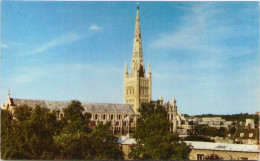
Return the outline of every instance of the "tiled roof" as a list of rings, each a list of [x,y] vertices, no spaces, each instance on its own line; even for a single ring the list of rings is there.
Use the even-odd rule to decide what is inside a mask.
[[[103,103],[89,103],[83,102],[81,103],[84,108],[86,112],[93,113],[109,113],[128,114],[134,114],[134,112],[131,106],[132,105],[125,104],[121,104]],[[70,102],[68,101],[58,101],[40,100],[23,99],[19,99],[11,98],[12,105],[19,106],[26,104],[30,107],[34,107],[37,105],[44,106],[50,109],[51,110],[59,110],[61,111],[68,106]]]
[[[219,143],[206,142],[194,141],[186,141],[184,142],[188,145],[192,145],[192,149],[197,149],[212,150],[227,151],[231,151],[248,152],[255,152],[259,153],[259,145],[255,145],[237,144]]]
[[[242,128],[238,128],[235,133],[234,135],[234,139],[238,138],[245,139],[255,139],[259,138],[259,129],[254,129]],[[251,135],[251,136],[248,135],[252,134]]]

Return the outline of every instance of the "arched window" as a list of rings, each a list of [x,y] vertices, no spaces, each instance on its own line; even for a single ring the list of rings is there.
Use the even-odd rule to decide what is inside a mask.
[[[103,118],[104,121],[106,119],[106,115],[104,113]]]
[[[121,115],[118,115],[118,119],[120,120],[121,119]]]
[[[95,118],[96,121],[98,119],[98,115],[96,113]]]

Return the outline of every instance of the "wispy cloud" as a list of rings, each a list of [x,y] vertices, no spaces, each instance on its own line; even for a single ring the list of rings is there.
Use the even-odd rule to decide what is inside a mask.
[[[54,47],[62,45],[71,43],[78,40],[82,38],[83,37],[75,33],[69,33],[64,35],[63,35],[59,37],[49,41],[49,42],[43,44],[34,49],[30,54],[37,54]]]
[[[238,45],[234,45],[238,39],[237,35],[242,36],[245,34],[253,34],[248,32],[243,33],[240,31],[251,31],[249,30],[244,30],[244,27],[249,27],[245,24],[235,25],[229,19],[223,18],[222,8],[212,4],[202,4],[198,5],[193,5],[190,10],[190,13],[183,17],[181,20],[183,24],[179,27],[176,28],[169,33],[164,33],[157,37],[157,39],[149,45],[155,48],[166,48],[186,50],[199,54],[204,55],[211,54],[211,56],[223,56],[228,58],[233,57],[241,56],[241,54],[248,54],[250,49],[242,47]],[[225,42],[229,42],[230,45],[225,44]],[[241,33],[237,34],[238,30]]]
[[[1,44],[1,48],[7,48],[10,47],[6,44]]]
[[[100,27],[94,24],[90,26],[89,29],[92,30],[100,30]]]

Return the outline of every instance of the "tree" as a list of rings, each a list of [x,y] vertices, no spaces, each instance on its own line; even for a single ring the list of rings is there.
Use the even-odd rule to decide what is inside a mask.
[[[233,134],[236,132],[236,127],[231,127],[229,130],[230,133]]]
[[[83,115],[84,109],[80,102],[76,100],[72,100],[68,107],[63,110],[64,112],[63,124],[65,125],[63,129],[63,132],[69,134],[73,134],[76,132],[90,132],[90,129],[88,128],[89,120],[91,116],[89,113],[84,113]]]
[[[140,119],[139,120],[133,137],[137,140],[137,145],[133,147],[130,153],[129,157],[136,159],[174,159],[172,160],[188,159],[189,154],[191,150],[189,146],[187,146],[184,142],[180,142],[178,135],[170,132],[170,124],[167,118],[167,112],[164,107],[159,104],[159,101],[154,103],[148,103],[142,104],[139,111],[140,115]]]
[[[224,124],[221,120],[220,125],[221,128]]]
[[[8,127],[4,125],[1,130],[5,133],[2,135],[3,143],[3,149],[7,149],[2,156],[5,159],[54,159],[55,155],[55,146],[53,143],[53,136],[55,132],[56,123],[56,119],[55,115],[51,114],[49,110],[44,107],[36,106],[34,109],[30,108],[26,105],[21,106],[16,108],[14,112],[15,119],[10,119],[13,117],[7,114],[9,113],[6,111],[2,113],[5,121],[0,123],[8,122],[6,118],[9,120]],[[5,131],[9,131],[7,136]],[[11,127],[10,124],[10,120],[11,122]]]
[[[91,142],[91,146],[93,150],[94,153],[92,154],[94,160],[95,159],[99,160],[116,159],[114,160],[124,159],[124,155],[121,148],[119,146],[117,142],[118,141],[118,137],[115,136],[110,132],[109,127],[110,129],[110,124],[108,123],[104,125],[102,124],[104,123],[99,123],[93,130],[89,136],[90,142]]]
[[[186,137],[185,140],[188,141],[200,141],[211,142],[215,142],[215,141],[210,139],[210,138],[204,136],[198,135],[190,135]]]
[[[205,155],[205,160],[223,160],[223,158],[216,154],[210,154],[206,156]]]
[[[61,120],[63,127],[60,134],[54,137],[57,144],[61,155],[56,158],[63,159],[97,159],[101,160],[114,159],[123,159],[123,153],[118,144],[117,143],[118,138],[111,133],[109,129],[110,125],[109,124],[103,125],[104,124],[99,124],[92,130],[88,128],[89,119],[91,115],[87,113],[84,113],[84,109],[79,101],[73,100],[67,108],[64,109],[64,118]]]
[[[63,108],[64,116],[60,122],[62,128],[60,134],[55,136],[54,139],[55,142],[58,146],[59,156],[56,158],[63,159],[92,159],[87,157],[87,153],[89,152],[90,148],[90,143],[88,133],[89,135],[90,130],[88,127],[90,116],[88,113],[83,114],[84,110],[84,109],[80,102],[76,100],[72,100],[68,107],[64,109]]]

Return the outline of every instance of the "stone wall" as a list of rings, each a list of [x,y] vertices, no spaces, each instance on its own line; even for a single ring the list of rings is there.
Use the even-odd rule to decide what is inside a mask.
[[[253,152],[244,152],[228,151],[223,151],[209,150],[193,149],[192,150],[189,157],[190,160],[197,160],[197,154],[203,154],[205,159],[205,156],[212,154],[216,154],[221,157],[225,160],[243,160],[243,158],[247,158],[249,160],[259,160],[259,153]]]

